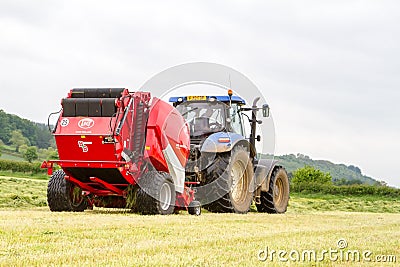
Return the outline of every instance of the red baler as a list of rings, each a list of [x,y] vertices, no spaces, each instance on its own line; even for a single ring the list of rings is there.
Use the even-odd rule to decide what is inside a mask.
[[[167,103],[157,98],[151,98],[150,92],[130,92],[125,88],[97,89],[79,88],[70,90],[68,96],[61,101],[62,111],[53,132],[58,150],[59,160],[45,161],[43,165],[51,176],[48,188],[48,203],[51,211],[82,211],[92,206],[121,208],[128,207],[145,214],[169,214],[180,209],[188,209],[191,214],[200,214],[200,203],[194,200],[194,192],[185,185],[185,167],[190,151],[190,141],[189,130],[184,119],[176,109]],[[54,163],[62,168],[53,173]]]

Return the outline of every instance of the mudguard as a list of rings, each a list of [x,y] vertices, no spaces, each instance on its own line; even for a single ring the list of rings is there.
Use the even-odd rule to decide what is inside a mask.
[[[260,191],[268,192],[269,188],[269,182],[274,169],[277,165],[278,161],[277,160],[269,159],[261,159],[255,164],[254,169],[255,167],[254,178],[254,187],[252,191],[254,192],[256,189],[260,189]]]
[[[217,133],[211,134],[204,142],[201,148],[201,152],[207,152],[216,153],[227,152],[231,151],[234,146],[240,142],[246,142],[249,146],[249,143],[244,137],[239,134],[230,132],[219,132]]]

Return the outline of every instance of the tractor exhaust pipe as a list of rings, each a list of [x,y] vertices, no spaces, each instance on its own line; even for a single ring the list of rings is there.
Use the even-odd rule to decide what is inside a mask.
[[[257,107],[257,103],[260,99],[260,97],[256,97],[253,102],[251,110],[252,110],[251,127],[250,140],[249,140],[252,147],[253,148],[255,148],[255,144],[256,136],[255,138],[256,132],[256,126],[258,121],[257,120],[257,113],[258,109]]]

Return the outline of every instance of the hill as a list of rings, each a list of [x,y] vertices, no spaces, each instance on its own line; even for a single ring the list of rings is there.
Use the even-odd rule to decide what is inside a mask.
[[[361,168],[351,165],[347,166],[344,164],[336,164],[326,160],[313,160],[308,156],[301,154],[294,155],[293,153],[288,155],[276,156],[275,157],[286,169],[289,175],[294,171],[307,165],[311,166],[324,172],[329,172],[331,175],[334,182],[339,183],[347,184],[351,183],[360,184],[375,184],[379,182],[373,178],[362,174]]]
[[[9,145],[11,144],[10,140],[12,136],[12,131],[19,130],[22,134],[22,135],[28,139],[31,146],[35,146],[39,148],[47,148],[51,146],[52,142],[52,137],[48,130],[47,126],[45,124],[37,123],[21,118],[17,115],[9,114],[0,109],[0,139],[4,144]]]

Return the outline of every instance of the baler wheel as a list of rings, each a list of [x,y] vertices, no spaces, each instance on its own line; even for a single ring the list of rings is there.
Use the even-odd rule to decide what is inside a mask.
[[[175,207],[176,196],[175,187],[171,175],[165,172],[149,171],[140,178],[138,183],[140,187],[137,193],[136,204],[136,209],[139,213],[149,215],[159,214],[164,215],[173,214]]]
[[[68,181],[65,180],[65,174],[63,170],[57,170],[51,177],[48,184],[47,193],[47,199],[50,210],[58,212],[65,211],[74,211],[79,212],[83,211],[87,208],[88,204],[87,199],[82,194],[82,190],[78,187]]]
[[[201,203],[198,201],[193,201],[189,204],[188,209],[188,213],[191,215],[195,215],[197,216],[201,215]]]
[[[282,167],[276,167],[273,171],[270,179],[269,188],[268,192],[261,192],[260,204],[256,204],[257,210],[258,212],[277,213],[285,213],[287,209],[289,198],[289,183],[287,174],[286,170]]]

